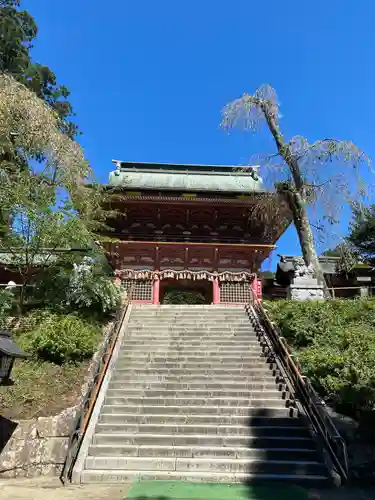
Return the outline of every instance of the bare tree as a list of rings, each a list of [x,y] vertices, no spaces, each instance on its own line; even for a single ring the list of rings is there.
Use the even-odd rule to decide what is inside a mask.
[[[270,171],[275,176],[272,183],[279,192],[284,194],[291,210],[298,235],[304,260],[307,266],[312,265],[320,282],[324,285],[324,276],[319,263],[312,226],[321,234],[338,222],[341,210],[348,201],[365,195],[365,186],[362,180],[362,168],[371,169],[371,161],[352,141],[345,141],[329,138],[318,140],[310,144],[304,137],[296,136],[287,142],[281,133],[279,107],[276,91],[269,85],[263,85],[252,95],[248,94],[228,104],[222,111],[222,127],[228,130],[237,127],[247,130],[257,131],[262,123],[266,124],[275,142],[277,152],[263,157],[263,167],[269,177]],[[308,211],[309,206],[315,210],[316,224],[311,223],[312,210]]]

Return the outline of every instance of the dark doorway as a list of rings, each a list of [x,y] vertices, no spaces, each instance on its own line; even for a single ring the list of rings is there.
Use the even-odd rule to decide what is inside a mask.
[[[169,280],[162,280],[160,283],[160,304],[189,304],[193,305],[204,304],[211,304],[213,301],[213,296],[212,283],[207,280],[178,280],[173,279]]]

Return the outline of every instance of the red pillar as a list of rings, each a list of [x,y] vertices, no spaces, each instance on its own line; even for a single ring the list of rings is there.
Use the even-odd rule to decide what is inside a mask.
[[[157,305],[159,304],[160,286],[160,280],[158,279],[154,279],[153,284],[153,304]]]
[[[260,301],[262,298],[262,281],[258,279],[257,280],[257,296]]]
[[[219,304],[220,302],[220,290],[218,278],[214,278],[213,283],[213,304]]]
[[[259,298],[258,295],[258,280],[256,276],[255,276],[251,284],[252,291],[254,299]]]

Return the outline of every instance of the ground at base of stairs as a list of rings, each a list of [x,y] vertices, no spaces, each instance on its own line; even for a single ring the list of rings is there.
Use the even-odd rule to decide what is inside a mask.
[[[131,500],[277,500],[309,500],[308,490],[295,486],[283,485],[250,485],[193,483],[178,481],[143,481],[141,480],[134,483],[129,490],[125,498]]]

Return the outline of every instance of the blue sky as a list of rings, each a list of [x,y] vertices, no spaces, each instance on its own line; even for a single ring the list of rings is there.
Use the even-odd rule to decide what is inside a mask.
[[[285,137],[303,135],[311,141],[325,137],[351,139],[370,156],[374,157],[375,84],[375,2],[371,0],[317,0],[313,2],[293,0],[258,2],[246,0],[158,0],[115,0],[107,3],[97,0],[66,0],[59,2],[48,0],[23,0],[23,6],[34,16],[39,27],[39,33],[34,50],[35,61],[51,66],[60,81],[71,90],[71,98],[83,136],[80,140],[99,180],[105,182],[112,167],[111,159],[202,164],[246,164],[254,153],[274,151],[272,139],[263,132],[259,136],[237,132],[229,136],[219,129],[220,110],[229,101],[247,92],[253,92],[261,83],[269,83],[276,88],[281,102],[282,126]],[[295,231],[292,227],[279,242],[279,252],[299,254],[299,248]]]

